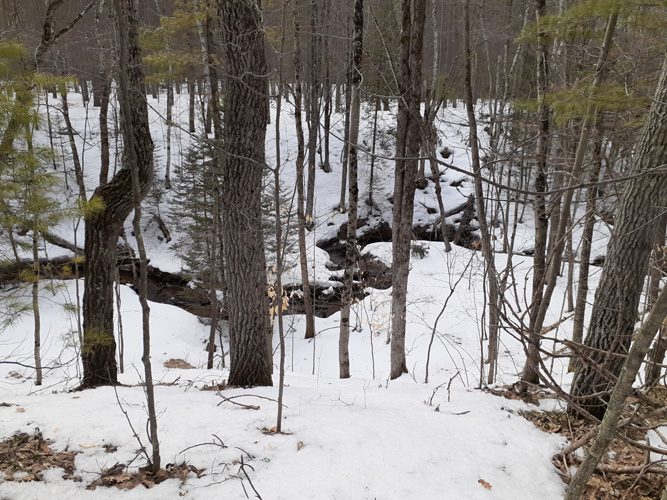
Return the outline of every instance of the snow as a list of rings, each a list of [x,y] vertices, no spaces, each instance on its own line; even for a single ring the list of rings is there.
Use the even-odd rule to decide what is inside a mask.
[[[0,332],[0,401],[14,406],[0,407],[0,439],[38,428],[57,450],[76,451],[76,472],[82,483],[62,479],[60,470],[46,471],[43,482],[0,482],[0,498],[155,499],[184,497],[189,499],[244,498],[254,496],[239,463],[242,457],[252,484],[264,499],[424,499],[428,498],[544,500],[561,499],[565,489],[550,459],[565,443],[563,438],[541,432],[518,414],[521,410],[558,408],[556,402],[544,401],[540,407],[496,397],[480,390],[480,373],[488,370],[479,353],[483,337],[484,280],[481,254],[457,246],[448,254],[441,243],[426,243],[428,254],[422,259],[412,258],[408,294],[407,363],[410,373],[389,382],[389,345],[385,342],[391,319],[391,290],[368,290],[369,295],[353,307],[350,349],[352,379],[338,380],[338,314],[316,320],[317,339],[305,341],[303,317],[286,316],[286,378],[283,435],[264,434],[261,430],[276,425],[277,388],[225,389],[222,396],[260,409],[244,409],[200,388],[223,381],[229,373],[220,367],[205,371],[208,327],[191,314],[170,305],[151,303],[152,354],[163,464],[186,462],[206,471],[199,480],[192,475],[184,485],[172,478],[148,490],[84,489],[107,467],[132,461],[131,470],[145,463],[123,410],[144,442],[146,417],[141,358],[141,312],[135,292],[122,285],[121,306],[125,345],[125,371],[120,377],[123,386],[75,392],[81,371],[75,316],[62,305],[76,301],[75,280],[57,282],[54,291],[41,284],[42,354],[45,371],[43,387],[35,387],[32,365],[32,315],[27,313]],[[323,286],[336,286],[328,255],[314,244],[333,237],[347,216],[336,211],[340,195],[339,159],[341,140],[332,140],[333,174],[317,171],[315,230],[308,234],[311,279]],[[79,95],[71,94],[69,102],[80,151],[85,150],[86,185],[91,189],[98,175],[99,151],[96,109],[83,107]],[[392,161],[376,162],[375,209],[359,204],[369,223],[361,232],[391,219]],[[468,169],[463,109],[443,110],[440,125],[444,145],[454,150],[453,165]],[[515,338],[502,332],[497,384],[514,383],[524,363],[523,347]],[[288,103],[281,118],[284,186],[294,185],[295,129]],[[150,264],[173,273],[183,266],[166,242],[158,240],[146,219]],[[442,184],[446,210],[461,205],[473,188],[463,174],[447,170]],[[157,169],[164,170],[164,98],[149,101]],[[530,257],[514,256],[511,261],[517,286],[515,310],[526,311],[525,285],[531,281],[532,263]],[[416,196],[415,221],[431,225],[438,217],[426,208],[437,208],[432,182]],[[528,209],[517,230],[517,251],[531,247],[532,215]],[[560,319],[564,301],[564,284],[559,282],[546,323]],[[373,243],[362,250],[391,265],[391,243]],[[175,163],[192,139],[176,126],[172,146]],[[187,125],[187,95],[176,96],[174,122]],[[450,300],[435,329],[428,384],[424,383],[427,355],[436,320],[453,286]],[[609,231],[600,224],[592,255],[604,255]],[[368,195],[368,157],[361,155],[360,200]],[[172,357],[187,360],[195,369],[168,369],[163,364]],[[300,267],[292,254],[286,284],[300,281]],[[556,359],[554,372],[564,387],[570,382],[566,366]],[[29,287],[0,292],[28,304]],[[71,220],[57,228],[57,233],[73,242],[74,225]],[[169,195],[145,212],[167,214]],[[271,124],[267,137],[267,158],[273,162],[275,146]],[[570,334],[571,322],[566,322],[549,335],[562,337]],[[279,360],[277,333],[274,339],[274,381]],[[393,120],[391,112],[379,112],[383,128]],[[77,194],[71,188],[60,193],[63,203]],[[507,256],[497,252],[497,267],[506,267]],[[48,256],[63,254],[64,250],[47,245]],[[82,223],[76,232],[79,246],[83,240]],[[105,452],[105,444],[118,447],[114,453]],[[591,289],[596,289],[598,276],[592,274]],[[339,136],[342,122],[334,116]],[[377,151],[390,159],[392,151]],[[458,188],[450,183],[464,179]],[[369,138],[369,126],[362,133]]]

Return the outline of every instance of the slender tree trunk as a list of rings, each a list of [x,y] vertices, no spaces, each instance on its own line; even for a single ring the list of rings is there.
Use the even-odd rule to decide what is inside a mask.
[[[225,256],[230,339],[230,367],[229,384],[237,386],[270,386],[272,367],[271,354],[267,341],[270,331],[268,311],[266,271],[262,227],[262,180],[265,161],[265,140],[268,111],[268,93],[264,30],[261,15],[256,2],[249,0],[220,0],[217,5],[222,15],[222,28],[226,59],[226,94],[223,130],[225,158],[222,183],[224,251]]]
[[[342,294],[339,345],[339,360],[340,378],[350,378],[349,348],[349,325],[353,286],[353,277],[357,253],[356,243],[358,200],[358,181],[357,176],[358,154],[358,143],[360,119],[360,87],[362,80],[361,70],[362,66],[363,22],[363,0],[355,0],[354,11],[353,58],[353,74],[352,78],[349,145],[344,146],[349,148],[349,203],[345,260],[344,285]]]
[[[539,105],[538,114],[538,136],[536,148],[536,169],[534,185],[535,242],[534,249],[532,290],[530,310],[530,328],[531,336],[527,354],[527,361],[521,378],[523,382],[534,384],[539,383],[539,378],[536,368],[538,363],[536,358],[539,354],[539,348],[535,343],[535,324],[542,300],[544,283],[546,272],[546,255],[548,231],[548,217],[544,193],[547,189],[547,162],[549,135],[549,106],[546,100],[549,79],[548,74],[548,41],[547,34],[538,30],[537,38],[537,100]],[[535,0],[535,8],[536,24],[540,26],[540,21],[546,14],[546,0]]]
[[[100,131],[101,164],[100,169],[99,184],[101,185],[106,184],[109,174],[110,157],[109,144],[108,111],[109,105],[110,83],[108,78],[105,73],[102,78],[100,93],[100,112],[99,117]]]
[[[300,263],[303,299],[306,312],[306,324],[305,339],[315,338],[315,330],[312,297],[310,291],[308,263],[305,235],[306,225],[306,218],[304,190],[304,177],[305,145],[301,114],[302,96],[301,73],[301,51],[300,28],[298,20],[299,0],[294,1],[294,39],[295,43],[294,56],[295,89],[294,102],[294,113],[296,125],[297,141],[296,172],[297,206],[297,217]]]
[[[320,92],[320,49],[319,21],[318,6],[319,0],[311,0],[310,4],[311,12],[311,40],[310,55],[309,96],[307,104],[309,108],[308,117],[308,161],[307,180],[306,203],[306,226],[310,231],[314,225],[314,205],[315,187],[317,142],[319,130]]]
[[[191,134],[196,132],[195,111],[195,85],[193,77],[189,77],[188,80],[189,104],[189,113],[188,117],[189,129],[188,129]]]
[[[32,285],[32,309],[34,325],[34,356],[36,377],[35,382],[35,386],[42,386],[42,371],[41,356],[40,352],[41,348],[41,318],[39,306],[39,290],[40,270],[38,244],[39,242],[39,231],[37,223],[37,214],[35,214],[34,219],[32,243],[33,263],[34,273]]]
[[[532,384],[539,382],[538,367],[539,347],[541,332],[546,315],[556,283],[560,268],[563,251],[566,242],[565,233],[569,224],[571,207],[574,191],[582,170],[596,111],[596,104],[589,104],[585,112],[580,136],[576,151],[575,158],[569,177],[568,188],[565,192],[561,204],[561,210],[557,225],[549,258],[547,273],[543,276],[543,280],[546,285],[536,314],[531,317],[532,321],[526,365],[522,374],[522,382]],[[602,50],[597,63],[595,76],[591,85],[592,92],[596,91],[603,79],[603,75],[615,30],[618,12],[614,11],[609,17],[605,34]]]
[[[481,164],[479,152],[479,143],[472,90],[472,60],[470,50],[470,0],[466,0],[464,4],[464,41],[465,63],[465,87],[466,103],[469,125],[469,140],[471,151],[472,166],[475,174],[474,183],[477,215],[482,241],[482,251],[485,261],[485,273],[487,282],[488,298],[488,351],[487,358],[489,362],[489,369],[487,383],[492,384],[495,380],[495,375],[498,353],[499,318],[498,309],[499,304],[497,276],[491,239],[488,226],[481,173]]]
[[[394,379],[407,372],[405,349],[406,316],[407,308],[407,293],[415,186],[418,164],[417,158],[420,150],[420,134],[412,132],[422,127],[420,111],[424,28],[425,20],[426,0],[401,0],[402,18],[400,73],[398,85],[399,93],[399,110],[397,126],[395,175],[393,203],[392,248],[392,274],[393,278],[391,344],[391,364],[390,377]]]
[[[74,168],[76,181],[79,192],[79,196],[81,200],[86,200],[85,182],[84,181],[83,171],[74,137],[74,132],[70,118],[67,95],[67,89],[62,89],[61,94],[62,112],[66,127],[72,156],[72,161]]]
[[[160,470],[160,453],[151,362],[150,357],[150,310],[147,299],[148,264],[141,225],[141,204],[143,197],[139,162],[145,160],[145,154],[152,158],[153,145],[148,128],[135,129],[132,114],[135,110],[129,106],[132,101],[128,87],[130,64],[140,62],[140,55],[138,60],[129,55],[130,51],[140,51],[136,40],[130,40],[131,29],[127,26],[132,21],[136,22],[136,9],[123,4],[129,0],[115,0],[116,13],[119,25],[120,62],[119,69],[120,104],[124,119],[125,155],[125,160],[131,171],[131,177],[134,215],[133,220],[133,227],[139,253],[139,296],[142,312],[143,351],[142,362],[144,366],[145,386],[149,419],[149,437],[152,449],[151,468],[154,475]],[[126,10],[128,17],[133,16],[133,20],[125,19],[124,7],[132,10]],[[140,155],[139,151],[146,152]]]
[[[167,99],[166,122],[166,155],[165,178],[165,189],[171,189],[171,139],[172,117],[172,109],[174,101],[173,90],[173,83],[171,79],[172,68],[170,66],[169,71],[169,77],[167,81]]]
[[[585,312],[589,286],[588,282],[592,244],[595,222],[595,214],[598,195],[598,188],[595,184],[599,178],[602,167],[602,141],[603,137],[602,124],[602,116],[598,115],[596,122],[596,137],[593,149],[594,162],[593,169],[590,174],[589,181],[594,184],[587,189],[583,232],[581,242],[577,295],[575,304],[573,324],[573,341],[577,343],[583,343],[583,333]],[[570,370],[574,370],[577,359],[573,358],[570,363]]]

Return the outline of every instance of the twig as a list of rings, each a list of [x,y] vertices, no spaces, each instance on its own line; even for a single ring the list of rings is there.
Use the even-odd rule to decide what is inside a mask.
[[[139,443],[141,452],[145,455],[149,465],[152,465],[152,461],[147,451],[135,429],[129,416],[127,412],[124,408],[119,398],[116,386],[114,386],[114,393],[118,404],[127,421],[134,436]]]
[[[240,469],[238,470],[242,471],[249,483],[257,498],[261,500],[262,500],[262,497],[254,486],[250,478],[245,469],[246,466],[249,467],[254,470],[254,468],[244,463],[243,458],[243,456],[241,456],[241,462]],[[246,495],[247,497],[247,492]]]

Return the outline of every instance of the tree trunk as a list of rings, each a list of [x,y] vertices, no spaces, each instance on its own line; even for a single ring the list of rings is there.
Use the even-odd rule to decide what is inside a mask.
[[[110,83],[108,78],[105,73],[102,80],[100,92],[100,112],[99,116],[100,128],[101,167],[100,168],[99,185],[107,184],[106,183],[108,179],[110,162],[109,139],[108,116],[110,85]]]
[[[397,126],[395,176],[393,202],[392,248],[392,268],[393,283],[392,300],[391,357],[390,378],[394,379],[407,372],[405,352],[405,342],[407,299],[407,291],[415,186],[418,163],[417,159],[420,149],[420,134],[416,132],[421,128],[420,102],[421,98],[422,54],[426,4],[426,0],[402,0],[402,23],[400,72],[398,84],[399,96],[399,110]]]
[[[617,427],[618,422],[624,408],[626,398],[631,390],[642,362],[648,351],[658,329],[667,316],[667,288],[665,288],[657,299],[649,317],[638,333],[637,338],[629,352],[626,360],[621,365],[618,380],[609,399],[609,404],[599,429],[596,441],[589,450],[583,462],[572,479],[563,500],[578,500],[582,493],[589,479],[613,438]],[[624,192],[628,195],[632,192],[628,190]]]
[[[139,254],[139,275],[138,286],[142,315],[142,329],[143,345],[142,362],[144,366],[145,387],[149,419],[148,432],[152,450],[150,460],[151,470],[154,475],[160,470],[160,454],[151,361],[150,360],[150,310],[147,299],[148,264],[141,225],[142,184],[140,178],[140,151],[144,152],[141,162],[147,159],[152,163],[153,144],[148,129],[134,129],[132,114],[135,110],[128,105],[132,102],[128,88],[129,58],[128,52],[132,49],[138,51],[138,45],[130,46],[129,37],[128,20],[123,15],[136,18],[136,11],[132,10],[123,11],[123,0],[115,0],[116,13],[119,25],[119,83],[120,97],[119,101],[124,120],[125,156],[125,164],[131,171],[131,178],[134,216],[132,221]]]
[[[220,0],[217,5],[222,15],[222,28],[226,59],[226,93],[223,132],[225,153],[222,185],[224,250],[228,294],[227,303],[229,315],[230,349],[230,367],[229,384],[235,386],[270,386],[272,369],[271,353],[267,343],[269,332],[266,271],[262,226],[262,180],[265,161],[265,143],[268,109],[267,69],[265,59],[265,40],[261,14],[255,1],[246,0]]]
[[[295,86],[294,107],[294,117],[296,125],[297,141],[296,172],[297,206],[297,217],[300,264],[304,305],[306,312],[306,324],[305,339],[315,338],[315,331],[312,298],[310,290],[307,253],[305,240],[306,220],[304,189],[304,177],[305,145],[301,115],[302,97],[301,72],[301,51],[300,28],[298,21],[299,1],[295,0],[294,7],[294,38],[295,42],[294,59]]]
[[[530,331],[534,332],[534,325],[541,305],[546,269],[546,254],[548,230],[548,217],[544,193],[547,189],[547,159],[549,136],[549,106],[545,99],[548,86],[548,41],[546,32],[538,31],[537,50],[537,100],[539,105],[538,116],[538,133],[536,157],[534,189],[535,193],[534,198],[535,232],[534,257],[531,303],[530,308]],[[539,348],[533,343],[529,343],[526,362],[521,379],[525,383],[535,384],[539,382],[539,377],[536,368],[538,364]],[[546,14],[546,0],[535,0],[535,6],[536,24],[540,26],[540,21]],[[536,341],[533,335],[530,342]]]
[[[314,205],[316,165],[317,142],[319,129],[320,91],[320,52],[319,47],[320,43],[318,11],[318,6],[319,0],[311,0],[311,41],[310,54],[309,97],[307,105],[309,109],[308,116],[308,167],[306,199],[306,226],[310,231],[314,225]]]
[[[356,242],[358,203],[358,194],[359,194],[357,173],[358,157],[358,145],[360,114],[360,87],[362,79],[363,9],[363,0],[355,0],[354,7],[353,64],[349,143],[348,147],[349,171],[349,202],[345,259],[344,284],[342,294],[339,345],[339,360],[340,378],[350,378],[349,353],[349,325],[353,286],[353,276],[357,253]]]
[[[84,329],[84,344],[82,349],[83,367],[83,387],[117,384],[117,371],[113,322],[113,284],[115,275],[116,247],[125,220],[133,208],[131,167],[127,162],[127,154],[124,154],[123,166],[109,183],[98,187],[92,197],[102,203],[103,207],[86,214],[85,237],[85,261],[84,265],[85,283],[83,305]],[[135,134],[144,139],[135,143],[141,196],[145,197],[149,190],[153,175],[153,146],[150,136],[145,88],[145,80],[142,68],[135,3],[131,0],[119,0],[127,19],[128,55],[128,66],[126,71],[128,87],[128,100],[125,104],[131,109],[131,124]]]
[[[469,8],[470,0],[466,0],[464,4],[464,44],[465,66],[465,86],[466,104],[469,126],[469,137],[472,165],[475,176],[474,180],[477,218],[479,224],[482,241],[482,251],[485,261],[485,272],[488,289],[488,353],[489,369],[487,383],[492,384],[495,380],[495,373],[498,353],[499,329],[499,316],[498,283],[493,250],[488,226],[481,173],[481,166],[477,128],[472,91],[472,60],[470,50],[470,19]]]
[[[588,354],[593,363],[580,363],[575,372],[571,392],[572,397],[579,398],[578,404],[594,416],[600,418],[604,415],[613,381],[604,373],[599,372],[598,366],[613,376],[619,376],[624,359],[614,354],[626,354],[630,345],[648,262],[655,238],[656,225],[666,200],[667,186],[667,175],[663,172],[653,172],[654,166],[667,163],[667,120],[663,119],[667,111],[667,58],[665,58],[655,97],[633,160],[632,174],[644,174],[629,181],[625,187],[620,201],[613,234],[609,244],[607,256],[595,297],[589,329],[585,344],[595,349]]]

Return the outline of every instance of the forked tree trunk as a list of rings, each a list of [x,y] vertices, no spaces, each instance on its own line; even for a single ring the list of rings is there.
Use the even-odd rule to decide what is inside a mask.
[[[230,367],[229,384],[237,386],[272,386],[272,361],[267,339],[270,334],[267,297],[267,286],[262,224],[262,181],[265,162],[265,140],[268,111],[268,91],[265,55],[265,39],[261,14],[254,0],[219,0],[218,7],[222,15],[222,29],[226,60],[226,93],[223,131],[225,156],[221,191],[224,213],[222,224],[226,270],[230,341]]]
[[[84,267],[85,281],[83,305],[84,331],[84,344],[82,349],[83,367],[83,387],[117,384],[117,371],[113,319],[113,284],[115,276],[116,246],[125,220],[134,207],[130,166],[124,161],[122,167],[110,182],[97,188],[93,197],[104,205],[87,214],[85,228],[85,260]],[[135,143],[141,197],[145,197],[149,190],[153,175],[153,146],[150,136],[144,78],[138,32],[138,23],[135,3],[131,0],[119,0],[127,19],[128,65],[126,73],[128,86],[128,98],[125,104],[132,110],[131,117],[132,128],[137,136],[145,139]]]

